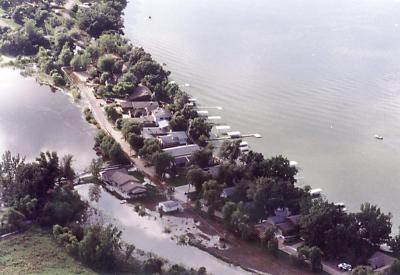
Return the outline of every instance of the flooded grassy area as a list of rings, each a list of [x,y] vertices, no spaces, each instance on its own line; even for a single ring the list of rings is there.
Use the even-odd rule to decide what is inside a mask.
[[[32,229],[28,231],[8,238],[0,241],[0,274],[86,274],[96,274],[95,272],[85,267],[68,255],[63,248],[60,248],[48,232],[43,231],[39,229]]]

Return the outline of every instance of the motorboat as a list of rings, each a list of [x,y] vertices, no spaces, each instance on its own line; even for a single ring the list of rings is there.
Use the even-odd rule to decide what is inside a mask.
[[[379,140],[383,140],[383,136],[379,135],[374,135],[375,138]]]

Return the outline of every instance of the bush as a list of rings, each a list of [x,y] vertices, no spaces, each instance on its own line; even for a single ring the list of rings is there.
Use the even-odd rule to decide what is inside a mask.
[[[150,258],[144,261],[143,269],[146,274],[148,274],[161,273],[163,264],[162,260],[161,260],[157,258]]]

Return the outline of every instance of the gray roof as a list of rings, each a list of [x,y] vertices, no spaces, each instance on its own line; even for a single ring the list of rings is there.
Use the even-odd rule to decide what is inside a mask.
[[[372,266],[374,268],[380,268],[386,266],[390,266],[395,260],[396,259],[380,251],[376,251],[368,260],[368,264]]]
[[[121,191],[125,192],[123,193],[131,194],[135,195],[145,193],[147,192],[147,190],[142,184],[134,182],[130,182],[126,183],[121,186],[120,187]]]
[[[139,180],[133,176],[128,174],[128,171],[124,168],[119,168],[117,169],[113,169],[105,170],[102,174],[102,179],[112,184],[119,186],[121,186],[127,183],[131,182],[138,183],[140,184]]]
[[[174,157],[176,158],[177,157],[186,156],[190,155],[199,150],[200,150],[200,147],[196,144],[189,144],[191,145],[186,145],[169,148],[163,149],[163,151],[168,153]]]

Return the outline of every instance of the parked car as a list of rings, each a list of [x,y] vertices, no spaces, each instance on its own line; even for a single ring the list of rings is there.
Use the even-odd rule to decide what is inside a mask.
[[[352,271],[352,266],[350,264],[344,263],[339,263],[338,266],[339,269],[345,271]]]
[[[107,105],[108,104],[114,103],[114,100],[110,98],[107,98],[106,101]]]

